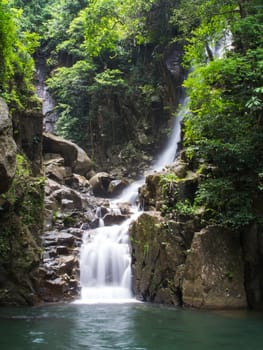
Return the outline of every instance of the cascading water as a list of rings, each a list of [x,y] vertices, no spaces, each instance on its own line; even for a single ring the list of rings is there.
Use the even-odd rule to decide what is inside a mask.
[[[94,230],[90,230],[85,234],[81,250],[80,261],[80,279],[82,288],[81,295],[81,302],[95,303],[102,302],[118,303],[136,301],[132,298],[131,285],[131,258],[129,250],[129,245],[128,228],[131,221],[132,217],[120,225],[104,227],[100,227]]]
[[[118,215],[121,213],[116,203],[130,203],[132,213],[129,219],[124,222],[120,225],[108,226],[104,226],[100,208],[97,209],[96,215],[99,220],[99,227],[95,229],[87,231],[83,238],[80,257],[80,270],[81,298],[80,303],[110,303],[133,302],[137,301],[132,297],[131,284],[131,258],[129,246],[129,239],[128,232],[131,221],[136,219],[140,214],[139,210],[136,206],[136,199],[138,195],[138,188],[143,184],[145,179],[142,178],[132,184],[114,201],[112,201],[109,211],[112,215]],[[177,145],[180,140],[180,123],[184,114],[185,108],[182,108],[175,119],[171,136],[167,146],[154,165],[150,167],[148,173],[155,171],[159,171],[165,166],[170,164],[174,161],[177,151]],[[182,103],[183,107],[186,105],[186,98]]]

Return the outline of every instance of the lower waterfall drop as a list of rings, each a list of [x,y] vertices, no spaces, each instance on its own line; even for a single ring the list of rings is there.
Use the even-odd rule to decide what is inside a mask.
[[[83,239],[83,243],[81,249],[80,262],[81,301],[83,303],[112,303],[135,302],[131,290],[131,257],[130,253],[128,231],[131,220],[135,218],[136,212],[133,216],[120,225],[107,226],[99,227],[95,229],[87,231]]]
[[[97,209],[96,214],[99,219],[99,228],[88,230],[84,236],[80,254],[80,272],[81,298],[77,303],[117,303],[138,302],[133,296],[131,283],[132,279],[131,266],[131,257],[129,243],[129,224],[140,215],[139,209],[135,205],[139,187],[144,183],[144,177],[133,183],[124,190],[117,200],[112,201],[110,210],[112,215],[116,215],[120,214],[120,209],[116,206],[116,202],[121,203],[130,203],[132,212],[131,217],[119,225],[108,226],[104,226],[100,208]],[[164,151],[159,157],[155,164],[149,168],[148,173],[159,171],[164,167],[173,163],[177,153],[177,145],[180,140],[180,123],[186,108],[182,108],[179,112],[175,120],[172,133],[169,141]],[[186,103],[186,98],[181,105],[184,107]]]

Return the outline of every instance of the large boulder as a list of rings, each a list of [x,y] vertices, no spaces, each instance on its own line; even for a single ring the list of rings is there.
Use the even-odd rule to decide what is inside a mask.
[[[8,108],[4,100],[0,97],[0,193],[6,192],[9,188],[13,178],[15,174],[16,166],[16,144],[13,138],[12,133],[12,125],[11,120],[8,115]]]
[[[66,140],[60,137],[47,133],[43,133],[43,152],[46,153],[57,154],[61,155],[64,159],[64,165],[67,167],[71,167],[73,172],[77,173],[81,175],[85,175],[90,172],[93,166],[93,163],[84,150],[74,143]]]
[[[244,264],[240,239],[240,234],[234,232],[222,227],[209,227],[195,233],[186,261],[183,283],[183,301],[184,305],[193,307],[209,309],[224,309],[247,308],[247,303],[244,282]]]

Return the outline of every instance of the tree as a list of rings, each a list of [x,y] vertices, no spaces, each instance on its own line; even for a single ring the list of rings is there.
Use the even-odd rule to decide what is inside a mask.
[[[5,98],[11,108],[22,108],[36,102],[34,98],[34,89],[32,84],[32,80],[34,68],[34,63],[31,55],[38,44],[38,38],[36,35],[21,31],[20,24],[21,12],[16,10],[11,7],[9,2],[5,0],[0,0],[0,60],[1,64],[0,69],[0,95]]]

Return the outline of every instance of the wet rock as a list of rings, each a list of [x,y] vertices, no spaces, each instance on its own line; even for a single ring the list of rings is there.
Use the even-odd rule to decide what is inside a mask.
[[[91,227],[89,223],[83,223],[80,228],[81,229],[84,231],[91,229]]]
[[[59,184],[55,181],[51,179],[47,178],[45,184],[45,195],[47,196],[51,195],[54,191],[59,190],[61,188],[60,184]]]
[[[68,255],[69,253],[70,252],[68,247],[66,246],[57,246],[56,249],[56,253],[55,251],[56,256],[59,255]]]
[[[0,158],[0,193],[6,192],[9,188],[11,184],[13,178],[15,174],[16,166],[16,145],[12,135],[12,124],[11,120],[8,115],[8,108],[4,100],[0,97]]]
[[[109,195],[108,189],[110,184],[113,179],[110,174],[109,174],[105,172],[101,172],[99,173],[98,173],[89,180],[91,186],[93,191],[94,195],[100,197],[104,197]]]
[[[127,187],[129,183],[128,180],[124,179],[120,179],[122,180],[114,180],[110,181],[107,191],[109,196],[114,197],[118,195]]]
[[[41,286],[41,294],[44,301],[51,302],[55,302],[61,300],[62,295],[63,296],[66,289],[66,282],[60,277],[55,278],[57,279],[49,280],[45,280],[43,284],[43,286]]]
[[[76,191],[65,186],[62,186],[61,188],[53,192],[51,196],[50,197],[51,200],[54,199],[58,202],[59,205],[67,209],[77,209],[81,210],[82,208],[82,198],[81,198],[79,193]]]
[[[101,219],[97,218],[95,219],[91,222],[90,223],[89,225],[91,229],[94,229],[99,227],[100,225],[100,220]]]
[[[71,274],[74,267],[76,266],[77,262],[76,258],[72,255],[68,255],[70,256],[60,256],[59,259],[59,273],[62,274],[66,274],[64,273]]]
[[[107,213],[103,218],[103,219],[105,226],[117,225],[122,223],[123,222],[128,219],[129,216],[123,215],[114,215]]]
[[[89,189],[90,185],[89,182],[86,177],[83,176],[78,174],[73,174],[72,177],[69,178],[65,180],[65,184],[70,187],[78,191],[85,192]]]
[[[54,158],[44,162],[44,168],[45,176],[49,179],[51,179],[61,184],[63,184],[69,179],[72,177],[72,170],[69,166],[65,167],[64,164],[64,160],[61,156]]]
[[[45,233],[43,237],[43,245],[45,249],[44,257],[42,263],[41,270],[41,279],[39,283],[40,297],[46,301],[52,301],[71,300],[77,296],[79,292],[79,264],[78,260],[79,252],[79,248],[82,241],[80,236],[84,232],[79,229],[68,229],[69,232],[61,231],[54,231]]]
[[[45,174],[48,178],[52,179],[57,182],[61,184],[64,184],[72,175],[71,168],[67,167],[59,166],[55,163],[57,162],[54,162],[45,167]]]
[[[43,236],[43,245],[46,246],[64,245],[68,247],[70,247],[74,246],[75,238],[73,234],[67,233],[63,231],[50,231],[52,232],[45,233]]]
[[[170,171],[173,171],[178,178],[182,178],[186,177],[188,168],[186,163],[183,162],[179,160],[177,161],[176,161],[174,165],[170,167],[169,166]]]

